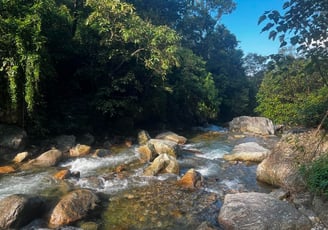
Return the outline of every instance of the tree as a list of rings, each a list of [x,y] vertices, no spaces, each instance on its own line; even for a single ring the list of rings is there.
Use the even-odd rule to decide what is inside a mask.
[[[48,2],[38,1],[24,1],[18,0],[10,1],[0,0],[0,7],[0,76],[2,83],[1,91],[9,90],[8,94],[2,94],[1,102],[1,106],[5,112],[12,111],[12,113],[18,115],[10,122],[19,123],[24,126],[24,115],[26,111],[30,114],[33,112],[37,99],[38,84],[40,80],[40,67],[42,60],[42,55],[45,39],[41,33],[41,14]]]
[[[261,31],[269,31],[269,39],[275,39],[278,37],[282,48],[288,44],[296,46],[298,51],[302,54],[311,58],[324,82],[324,84],[328,86],[328,72],[325,71],[328,61],[328,19],[328,2],[319,0],[291,0],[285,2],[283,6],[284,12],[282,15],[276,10],[266,11],[259,19],[259,24],[265,21],[268,21]]]
[[[294,59],[296,58],[289,56],[277,55],[272,57],[269,68],[264,77],[257,95],[258,105],[256,109],[260,114],[273,120],[274,122],[279,123],[293,125],[300,125],[311,126],[319,123],[328,105],[328,99],[327,94],[323,93],[327,91],[327,87],[322,85],[322,80],[318,74],[310,70],[309,68],[311,64],[310,60],[302,58]]]
[[[286,1],[283,6],[284,14],[282,15],[276,10],[266,11],[259,19],[259,23],[266,21],[270,21],[263,27],[262,31],[269,31],[269,38],[274,40],[278,36],[281,46],[281,47],[285,46],[290,42],[291,45],[297,45],[299,51],[308,54],[328,58],[328,52],[327,48],[328,44],[328,2],[319,0],[292,0],[290,1]]]

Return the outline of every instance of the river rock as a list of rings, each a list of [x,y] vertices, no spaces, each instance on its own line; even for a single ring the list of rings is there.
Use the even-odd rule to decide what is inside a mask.
[[[74,146],[75,146],[76,141],[76,137],[73,135],[61,135],[59,136],[58,136],[54,139],[55,143],[55,147],[59,150],[63,152],[67,152]]]
[[[39,197],[32,197],[24,195],[10,195],[0,201],[0,229],[10,229],[8,228],[18,229],[23,226],[27,224],[34,219],[41,217],[44,211],[45,204],[43,200]]]
[[[287,202],[276,199],[270,195],[261,193],[252,192],[250,193],[245,193],[229,194],[225,196],[224,203],[220,211],[218,219],[220,224],[226,229],[246,229],[255,229],[259,230],[274,229],[278,230],[283,229],[308,230],[312,228],[311,222],[308,218]]]
[[[265,135],[274,135],[275,131],[275,129],[273,123],[270,119],[262,117],[261,117],[240,116],[235,118],[231,121],[229,123],[229,130],[233,132],[248,132],[256,134]]]
[[[185,144],[187,140],[188,139],[184,137],[177,134],[173,132],[166,132],[159,134],[154,138],[159,139],[167,140],[175,142],[179,144]]]
[[[145,145],[151,138],[148,132],[144,130],[143,130],[139,132],[138,135],[138,141],[139,145]]]
[[[92,156],[95,157],[106,157],[110,155],[111,153],[112,152],[108,149],[96,149],[93,154]]]
[[[146,176],[154,176],[160,173],[168,173],[179,174],[179,165],[175,157],[172,156],[167,154],[160,154],[152,163],[152,164],[145,169],[144,174]]]
[[[327,206],[328,208],[328,202],[327,198],[316,196],[315,196],[312,202],[312,206],[315,212],[326,227],[328,228],[328,211]]]
[[[230,154],[226,154],[222,157],[226,160],[231,161],[247,161],[260,162],[264,160],[270,153],[270,150],[267,149],[259,145],[258,143],[254,142],[247,142],[235,146]]]
[[[195,189],[201,187],[203,183],[203,178],[201,174],[194,169],[192,168],[193,169],[189,169],[182,178],[178,181],[178,185],[179,185],[184,188],[191,189]]]
[[[16,126],[1,124],[0,125],[0,147],[1,151],[0,153],[2,154],[6,152],[6,150],[11,151],[16,150],[14,151],[21,150],[26,146],[27,140],[27,135],[26,131]]]
[[[270,155],[258,165],[256,175],[258,180],[270,184],[281,187],[291,192],[296,192],[305,191],[306,187],[303,179],[299,172],[300,165],[310,163],[320,155],[324,154],[327,150],[327,143],[323,140],[321,135],[317,135],[315,130],[308,132],[297,134],[285,134],[274,147]]]
[[[54,176],[53,176],[55,179],[62,180],[69,178],[72,174],[70,170],[68,169],[63,169],[54,174]]]
[[[11,166],[1,166],[0,169],[0,176],[2,174],[6,174],[10,173],[15,172],[15,168]]]
[[[151,146],[146,145],[142,145],[138,147],[137,151],[139,152],[140,158],[142,162],[150,162],[154,160],[158,155],[158,154],[155,150],[153,146],[149,145]]]
[[[88,155],[90,153],[91,147],[87,145],[77,144],[77,145],[69,150],[69,156],[72,157],[80,157]]]
[[[50,225],[55,226],[59,226],[69,224],[83,218],[87,215],[89,211],[93,210],[95,208],[98,201],[98,197],[92,192],[88,190],[84,189],[80,189],[71,192],[61,198],[61,199],[52,211],[50,217],[50,222],[49,220]]]
[[[34,166],[41,167],[48,167],[55,166],[61,160],[63,156],[62,152],[57,149],[52,149],[42,154],[38,157],[35,159],[31,160],[27,163],[22,166],[22,169],[26,169],[30,168]]]
[[[20,163],[27,159],[29,155],[29,153],[27,152],[20,152],[22,153],[18,153],[13,160],[14,163]]]
[[[154,149],[157,154],[163,154],[165,153],[174,157],[178,157],[177,156],[180,150],[179,146],[176,142],[168,140],[152,139],[150,139],[147,143],[147,145],[151,148],[149,149]]]

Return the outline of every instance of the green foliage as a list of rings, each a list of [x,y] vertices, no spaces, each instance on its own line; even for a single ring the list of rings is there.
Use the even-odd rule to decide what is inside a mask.
[[[303,59],[295,59],[291,57],[278,55],[272,63],[270,69],[265,75],[257,95],[258,106],[256,109],[260,114],[273,120],[277,123],[311,126],[318,125],[326,111],[327,105],[327,87],[323,84],[321,79],[316,72],[308,71],[308,66],[311,64],[309,60]]]
[[[310,190],[311,191],[317,194],[322,195],[328,196],[328,155],[326,154],[321,156],[312,162],[306,165],[302,165],[300,169],[301,174],[304,178],[307,185]]]
[[[328,58],[328,53],[326,48],[328,44],[327,38],[328,36],[328,13],[327,15],[328,5],[327,1],[315,0],[310,0],[306,1],[302,0],[287,0],[283,6],[284,12],[282,16],[277,10],[266,11],[259,19],[259,24],[267,20],[267,24],[263,27],[262,31],[269,31],[269,39],[274,39],[278,36],[281,46],[281,47],[286,46],[288,42],[292,45],[298,45],[298,50],[308,54]]]
[[[40,79],[40,67],[41,55],[45,40],[41,33],[41,11],[44,6],[43,1],[37,1],[29,2],[17,0],[13,1],[9,1],[1,0],[0,9],[1,14],[0,19],[0,73],[0,77],[7,79],[11,107],[15,110],[19,109],[18,104],[24,102],[23,110],[26,109],[30,114],[33,111],[36,99],[36,95],[38,90],[38,83]]]
[[[168,82],[171,89],[169,102],[170,114],[171,119],[175,119],[181,122],[187,122],[188,120],[192,123],[200,123],[217,118],[219,106],[221,101],[215,83],[211,74],[206,71],[205,63],[201,58],[197,56],[189,49],[179,49],[180,59],[180,67],[176,69],[173,73],[168,76]]]

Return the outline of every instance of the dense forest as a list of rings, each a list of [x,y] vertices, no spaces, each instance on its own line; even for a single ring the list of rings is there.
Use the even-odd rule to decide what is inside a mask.
[[[281,52],[266,57],[256,54],[245,54],[238,47],[238,39],[220,21],[222,15],[231,13],[238,6],[231,0],[192,1],[188,0],[40,0],[0,0],[0,122],[19,125],[35,136],[69,132],[101,132],[110,130],[127,131],[142,127],[185,127],[213,122],[226,122],[239,115],[262,115],[282,124],[315,126],[320,123],[328,107],[328,24],[328,2],[316,0],[307,1],[299,0],[285,1],[283,15],[275,10],[264,12],[258,21],[269,39],[280,39]]]

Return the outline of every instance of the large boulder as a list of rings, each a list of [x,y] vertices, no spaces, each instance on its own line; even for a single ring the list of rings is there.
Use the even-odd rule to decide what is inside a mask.
[[[141,160],[146,161],[153,161],[158,155],[163,154],[167,154],[172,156],[176,158],[180,150],[179,146],[176,142],[168,140],[156,139],[151,139],[144,145],[139,146],[138,151],[140,155]]]
[[[159,134],[154,138],[159,139],[167,140],[175,142],[179,144],[185,144],[187,140],[188,139],[184,137],[177,134],[173,132],[166,132]]]
[[[270,184],[281,187],[291,192],[298,192],[306,190],[305,184],[299,170],[301,165],[310,163],[319,156],[326,153],[328,149],[328,142],[320,135],[316,134],[316,130],[303,133],[295,134],[285,134],[274,147],[270,155],[258,165],[256,174],[258,180]]]
[[[84,189],[80,189],[71,192],[64,196],[60,200],[52,211],[50,217],[49,225],[54,226],[59,226],[69,224],[83,218],[87,215],[89,211],[93,210],[95,208],[98,201],[98,197],[92,192],[88,190]]]
[[[174,157],[178,157],[177,156],[180,150],[179,146],[176,142],[168,140],[152,139],[150,139],[147,143],[147,145],[151,148],[149,149],[154,149],[157,154],[163,154],[165,153]]]
[[[245,229],[255,229],[259,230],[274,229],[279,230],[283,229],[296,230],[306,230],[311,229],[312,225],[310,220],[293,206],[287,202],[279,200],[268,194],[252,192],[250,193],[245,193],[229,194],[225,196],[224,203],[220,211],[218,218],[219,222],[223,227],[225,229],[236,229],[240,230]]]
[[[15,126],[9,125],[0,124],[0,154],[5,154],[8,150],[9,152],[22,150],[26,146],[27,140],[27,134],[24,130],[20,128]]]
[[[147,167],[144,171],[144,175],[147,176],[154,176],[160,173],[166,173],[179,174],[179,165],[175,157],[172,156],[167,154],[160,154],[151,164],[151,165]]]
[[[247,142],[235,146],[230,154],[226,154],[222,157],[226,160],[231,161],[247,161],[260,162],[264,160],[270,153],[270,150],[267,149],[259,145],[258,143],[254,142]]]
[[[233,132],[246,132],[263,135],[274,135],[275,131],[275,129],[273,123],[270,119],[262,117],[261,117],[240,116],[235,118],[231,121],[229,123],[229,130]]]
[[[14,229],[18,229],[24,226],[33,220],[33,219],[40,218],[44,211],[45,203],[41,198],[37,197],[32,197],[24,195],[10,195],[0,201],[0,229],[7,229],[11,228]]]
[[[52,149],[42,154],[35,159],[31,160],[27,163],[22,166],[22,169],[28,169],[35,166],[38,167],[49,167],[57,165],[58,161],[59,163],[63,156],[63,155],[61,151],[57,149]]]

